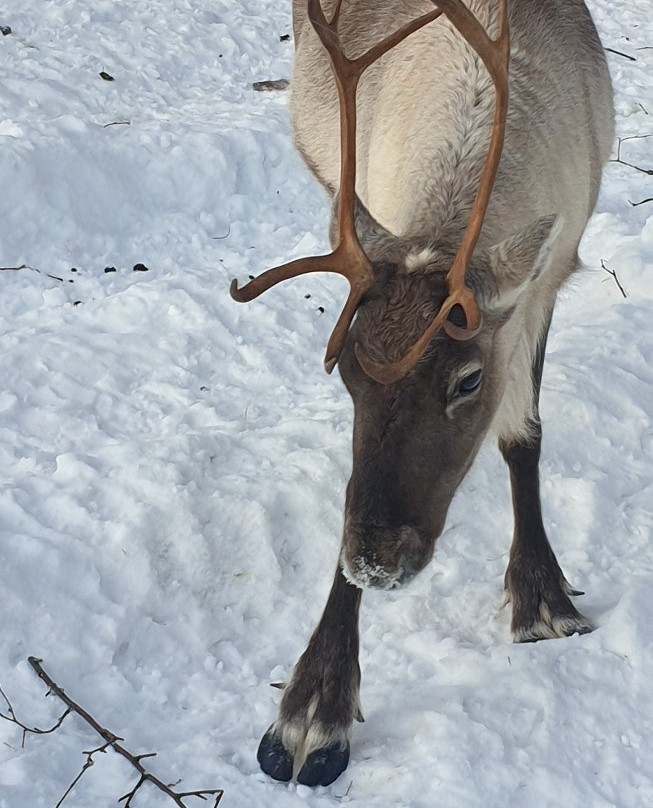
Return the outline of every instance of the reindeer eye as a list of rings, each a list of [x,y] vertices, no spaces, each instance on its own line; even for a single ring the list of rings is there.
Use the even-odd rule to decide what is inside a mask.
[[[458,387],[458,391],[459,395],[466,395],[472,393],[480,386],[482,378],[482,373],[481,369],[478,369],[461,380]]]

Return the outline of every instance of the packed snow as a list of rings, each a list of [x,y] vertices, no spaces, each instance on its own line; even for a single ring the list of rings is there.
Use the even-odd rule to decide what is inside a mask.
[[[260,772],[255,756],[259,739],[275,715],[280,692],[268,686],[287,677],[322,611],[338,552],[345,487],[349,472],[352,406],[337,374],[325,376],[320,359],[346,290],[344,281],[316,275],[298,279],[244,307],[230,300],[229,281],[325,248],[329,203],[292,148],[285,91],[254,92],[252,82],[288,78],[293,51],[289,2],[273,0],[13,0],[0,12],[0,178],[0,397],[2,646],[0,684],[22,722],[47,728],[64,711],[26,662],[34,654],[58,683],[134,753],[158,752],[144,761],[158,777],[185,790],[223,787],[225,808],[335,806],[415,808],[642,808],[653,805],[653,427],[653,201],[653,21],[648,0],[590,2],[613,74],[621,161],[608,164],[599,204],[582,245],[585,270],[562,292],[551,332],[542,396],[545,443],[542,464],[543,498],[550,538],[571,585],[587,591],[577,605],[599,628],[589,635],[524,645],[509,643],[509,611],[499,609],[512,525],[507,472],[495,446],[487,445],[457,495],[433,562],[405,591],[364,593],[361,630],[362,706],[367,721],[354,727],[350,767],[331,787],[314,789],[274,782]],[[25,737],[15,724],[0,719],[0,808],[54,808],[100,740],[81,719],[70,717],[51,735]],[[127,760],[100,754],[63,803],[68,808],[113,806],[137,779]],[[173,804],[147,784],[134,799],[134,807]]]

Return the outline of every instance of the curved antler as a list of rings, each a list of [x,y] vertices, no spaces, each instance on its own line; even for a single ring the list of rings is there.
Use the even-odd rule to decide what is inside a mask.
[[[327,21],[319,0],[308,0],[308,16],[317,34],[329,55],[338,92],[340,108],[340,124],[341,174],[336,213],[340,240],[333,252],[327,255],[302,258],[269,270],[265,272],[239,290],[237,281],[232,281],[230,291],[233,298],[240,302],[250,301],[281,281],[303,274],[320,271],[340,273],[350,281],[350,290],[347,300],[329,340],[324,362],[327,373],[332,371],[342,350],[348,330],[362,297],[372,284],[374,278],[371,264],[360,245],[355,228],[356,132],[356,91],[361,74],[375,61],[410,35],[441,15],[442,11],[437,9],[413,20],[354,60],[345,55],[338,33],[338,24],[342,0],[337,0],[331,20]]]
[[[496,94],[495,107],[490,144],[464,235],[447,276],[449,294],[435,318],[404,357],[393,363],[381,363],[371,360],[357,345],[355,349],[358,360],[365,373],[382,384],[389,384],[402,378],[416,365],[436,333],[442,328],[452,339],[463,340],[472,338],[480,329],[482,319],[479,307],[473,292],[465,283],[466,271],[481,230],[497,171],[504,142],[509,92],[508,73],[510,42],[506,0],[499,0],[498,26],[499,30],[496,40],[491,39],[473,14],[458,0],[432,0],[444,13],[480,57],[493,80]],[[465,325],[460,327],[447,318],[455,305],[461,308],[465,318]]]
[[[335,249],[327,255],[302,258],[269,270],[239,290],[236,280],[231,283],[231,296],[241,302],[252,300],[279,282],[304,274],[321,271],[341,274],[350,281],[350,290],[347,300],[329,340],[325,360],[326,371],[330,373],[335,366],[359,303],[373,281],[372,265],[362,249],[355,230],[356,126],[356,92],[360,76],[373,62],[408,36],[444,13],[481,58],[495,85],[496,99],[490,144],[467,226],[447,277],[448,295],[435,318],[404,357],[394,363],[378,363],[367,357],[359,346],[355,348],[359,363],[368,375],[383,384],[394,382],[406,375],[417,363],[437,332],[443,328],[452,339],[462,340],[472,338],[481,328],[481,313],[473,292],[465,283],[466,271],[478,239],[489,201],[503,147],[508,103],[508,69],[510,46],[506,0],[498,0],[498,36],[492,40],[477,19],[460,0],[431,0],[437,8],[407,24],[356,59],[348,59],[337,32],[342,0],[337,0],[331,20],[327,21],[319,0],[307,0],[309,19],[329,55],[339,97],[340,111],[341,174],[336,213],[340,240]],[[456,305],[461,309],[466,324],[460,327],[447,318]]]

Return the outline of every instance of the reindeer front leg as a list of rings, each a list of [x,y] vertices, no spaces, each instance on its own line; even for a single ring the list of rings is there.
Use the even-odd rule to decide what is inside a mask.
[[[257,757],[263,771],[275,779],[288,782],[295,772],[298,782],[309,786],[329,785],[343,772],[349,761],[349,734],[354,718],[362,720],[359,705],[359,688],[360,682],[358,620],[362,591],[345,580],[339,566],[321,619],[285,687],[277,718],[265,734],[260,744]]]
[[[593,626],[572,604],[570,596],[583,594],[571,588],[562,571],[548,540],[543,523],[539,487],[539,465],[542,435],[538,406],[548,328],[548,324],[534,358],[532,372],[534,403],[534,419],[530,424],[530,436],[524,439],[500,440],[499,445],[510,472],[515,524],[509,562],[505,577],[505,597],[512,605],[511,631],[515,642],[528,642],[590,632]]]

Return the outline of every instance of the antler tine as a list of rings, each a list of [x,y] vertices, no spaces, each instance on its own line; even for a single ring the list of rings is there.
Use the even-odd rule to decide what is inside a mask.
[[[371,64],[410,35],[441,15],[442,11],[434,10],[408,23],[355,59],[347,58],[338,34],[338,26],[342,0],[338,0],[331,20],[327,22],[320,0],[307,0],[308,16],[318,36],[329,55],[338,92],[341,114],[341,176],[337,212],[341,241],[346,239],[358,244],[358,239],[355,230],[356,124],[356,91],[360,77]]]
[[[355,59],[348,58],[338,35],[338,25],[342,0],[338,0],[331,20],[327,21],[319,0],[308,0],[308,16],[317,34],[329,55],[338,93],[340,108],[340,131],[341,175],[336,214],[339,231],[339,243],[332,255],[349,259],[351,269],[347,276],[351,285],[350,293],[328,343],[324,363],[328,373],[332,372],[344,345],[348,330],[362,297],[370,287],[373,280],[372,267],[360,244],[355,230],[356,132],[357,111],[356,106],[356,93],[359,80],[363,72],[376,60],[411,34],[438,17],[443,12],[436,10],[408,23]]]
[[[452,339],[463,340],[472,338],[480,329],[482,318],[474,293],[465,283],[466,270],[479,237],[496,175],[503,147],[508,105],[508,72],[510,45],[506,0],[498,0],[498,22],[499,32],[496,39],[491,39],[477,19],[460,0],[432,0],[444,13],[480,57],[493,80],[496,96],[490,144],[466,229],[447,276],[449,294],[435,318],[404,357],[393,363],[379,363],[372,360],[356,345],[356,356],[365,372],[381,384],[389,384],[405,376],[417,363],[435,335],[442,327]],[[447,318],[456,305],[461,308],[465,318],[465,327],[457,326]]]
[[[476,18],[460,0],[437,0],[437,4],[480,57],[492,79],[495,86],[496,99],[490,144],[465,233],[448,274],[449,294],[462,293],[461,300],[457,301],[464,311],[467,327],[462,328],[444,320],[444,330],[454,339],[470,338],[480,327],[481,315],[474,297],[461,292],[466,289],[465,274],[481,230],[497,171],[503,147],[508,104],[508,71],[510,44],[506,0],[498,0],[498,22],[499,31],[496,39],[491,39]]]
[[[356,132],[356,91],[360,77],[366,68],[408,36],[441,15],[441,11],[437,9],[409,23],[355,59],[347,58],[338,34],[338,26],[342,0],[336,0],[331,20],[327,20],[319,0],[307,0],[308,17],[329,56],[338,92],[340,108],[341,175],[336,212],[339,234],[338,244],[331,254],[300,259],[266,271],[239,290],[237,281],[232,281],[230,291],[233,298],[240,302],[252,300],[279,282],[307,273],[321,271],[339,273],[350,281],[350,292],[328,343],[324,367],[330,373],[334,368],[344,344],[349,327],[362,298],[371,285],[374,278],[371,264],[360,244],[355,230]]]
[[[248,283],[243,287],[239,289],[237,279],[232,280],[230,287],[230,293],[233,299],[239,302],[249,302],[282,281],[313,272],[322,271],[338,272],[338,270],[332,267],[333,260],[333,254],[315,256],[298,259],[268,270]]]

